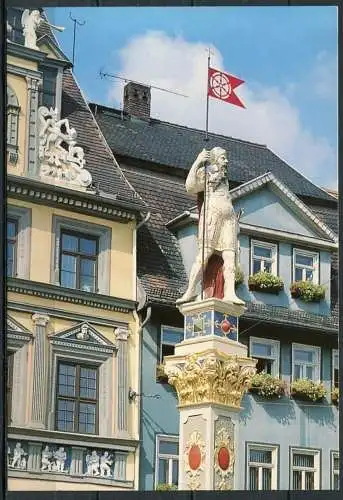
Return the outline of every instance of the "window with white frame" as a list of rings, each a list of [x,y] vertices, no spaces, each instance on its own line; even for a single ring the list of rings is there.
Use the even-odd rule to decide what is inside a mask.
[[[320,359],[321,351],[320,347],[306,345],[300,344],[292,344],[292,380],[303,379],[305,378],[317,382],[320,380]]]
[[[319,450],[310,450],[293,448],[291,451],[291,490],[318,490],[320,486],[320,454]]]
[[[271,243],[253,240],[251,242],[251,266],[252,274],[255,274],[259,272],[268,272],[274,275],[278,274],[277,273],[277,245]]]
[[[318,252],[312,252],[305,250],[295,248],[293,251],[293,273],[294,281],[311,281],[316,284],[320,283],[319,282],[319,256]]]
[[[265,445],[253,444],[248,444],[247,449],[247,490],[273,490],[277,489],[277,457],[278,451],[277,447],[273,447]]]
[[[334,349],[332,352],[332,386],[336,388],[339,388],[339,353],[338,349]]]
[[[178,485],[179,448],[179,440],[178,436],[162,435],[156,435],[156,456],[155,479],[155,487],[159,484]]]
[[[181,342],[184,338],[184,332],[182,328],[178,328],[169,326],[161,325],[161,335],[160,358],[160,362],[163,363],[164,356],[174,355],[175,349],[175,345]]]
[[[25,279],[29,279],[30,271],[30,254],[31,232],[31,210],[23,207],[17,207],[13,205],[7,205],[7,275],[11,277],[15,277]]]
[[[339,473],[340,471],[339,454],[338,452],[332,452],[331,455],[331,489],[335,490],[339,490],[340,488]]]
[[[278,377],[279,375],[279,366],[280,346],[280,342],[275,340],[255,337],[250,337],[250,347],[249,351],[251,357],[257,359],[257,366],[256,364],[257,373],[265,372],[266,373]]]

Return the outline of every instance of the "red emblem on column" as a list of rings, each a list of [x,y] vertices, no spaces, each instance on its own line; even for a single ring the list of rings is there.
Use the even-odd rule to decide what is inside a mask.
[[[225,471],[229,468],[230,464],[230,454],[228,449],[226,449],[228,448],[223,446],[219,449],[217,459],[219,467],[224,471]]]
[[[197,470],[200,467],[201,463],[201,451],[199,446],[197,445],[192,445],[189,451],[188,456],[189,467],[193,470]]]

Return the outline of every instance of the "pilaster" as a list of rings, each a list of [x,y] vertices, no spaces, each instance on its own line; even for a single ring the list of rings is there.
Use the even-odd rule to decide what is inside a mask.
[[[35,334],[33,349],[33,380],[32,401],[31,422],[31,426],[35,428],[42,429],[46,428],[46,422],[48,394],[48,345],[46,328],[49,321],[49,317],[41,314],[33,314],[32,319],[34,324]]]
[[[116,372],[117,388],[117,413],[116,424],[118,437],[129,437],[128,426],[128,395],[129,391],[128,374],[128,343],[129,331],[125,328],[115,328],[115,337],[117,349],[117,368]]]

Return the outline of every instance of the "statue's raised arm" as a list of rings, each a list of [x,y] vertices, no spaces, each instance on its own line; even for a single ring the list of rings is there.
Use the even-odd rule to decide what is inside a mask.
[[[210,157],[210,153],[204,148],[199,154],[192,166],[187,177],[185,185],[187,192],[192,194],[196,194],[204,191],[205,173],[205,164],[209,161]]]

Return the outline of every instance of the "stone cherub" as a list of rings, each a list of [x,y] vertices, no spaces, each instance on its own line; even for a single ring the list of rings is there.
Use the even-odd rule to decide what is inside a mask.
[[[178,299],[177,304],[194,300],[196,299],[196,288],[202,277],[203,265],[204,269],[205,284],[213,279],[214,274],[213,269],[217,273],[213,281],[221,277],[221,291],[218,295],[213,291],[204,295],[204,299],[213,296],[225,301],[240,305],[244,305],[243,301],[236,296],[235,289],[235,273],[238,251],[238,219],[234,211],[229,190],[228,175],[228,161],[226,151],[219,147],[215,147],[210,151],[202,150],[190,169],[186,182],[186,190],[190,193],[202,196],[204,200],[201,205],[199,217],[198,236],[198,252],[190,273],[188,288],[182,297]],[[215,268],[219,260],[220,274]],[[213,267],[214,259],[218,260]],[[205,190],[205,175],[206,177],[206,193]]]

